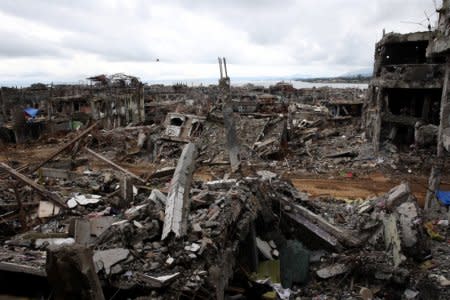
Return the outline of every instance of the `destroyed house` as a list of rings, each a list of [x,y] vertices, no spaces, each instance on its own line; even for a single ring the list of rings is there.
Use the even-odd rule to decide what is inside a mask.
[[[415,128],[421,124],[439,124],[439,109],[443,83],[444,68],[442,56],[427,57],[426,52],[431,36],[431,32],[417,32],[406,34],[388,33],[376,45],[373,78],[370,82],[363,123],[366,129],[367,136],[372,139],[375,150],[378,151],[381,142],[389,140],[398,145],[412,145],[415,141]]]
[[[205,117],[187,114],[169,113],[166,118],[165,123],[165,132],[163,137],[170,140],[177,141],[187,142],[194,138],[198,137],[202,134],[204,126]]]
[[[44,133],[48,132],[52,133],[77,129],[88,123],[92,119],[101,121],[103,127],[109,129],[143,122],[145,118],[143,86],[136,77],[120,74],[116,74],[111,76],[101,75],[90,78],[92,84],[62,85],[54,85],[48,86],[41,84],[33,85],[27,88],[2,88],[0,94],[1,108],[0,113],[1,125],[0,138],[4,141],[22,143],[31,139],[37,139]],[[36,110],[32,117],[27,113],[30,109]]]

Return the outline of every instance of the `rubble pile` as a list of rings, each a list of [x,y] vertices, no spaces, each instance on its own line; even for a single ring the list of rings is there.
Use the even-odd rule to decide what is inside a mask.
[[[251,85],[231,86],[225,58],[219,58],[220,76],[218,85],[189,87],[181,83],[170,86],[143,84],[137,77],[120,74],[89,77],[90,85],[47,86],[40,84],[22,89],[1,89],[3,102],[0,159],[0,294],[35,298],[80,299],[449,299],[450,274],[446,268],[450,255],[447,206],[450,194],[436,184],[449,176],[445,170],[446,122],[435,119],[443,81],[435,78],[422,89],[417,85],[427,82],[413,71],[418,68],[426,73],[443,67],[441,60],[419,60],[425,63],[402,66],[404,73],[396,71],[401,48],[411,42],[421,50],[432,33],[418,33],[407,35],[387,34],[377,46],[374,76],[366,98],[363,89],[296,89],[285,81],[269,87]],[[382,186],[368,196],[351,195],[371,184]],[[302,180],[301,175],[314,182],[313,188]],[[442,104],[440,114],[445,121],[446,106]],[[424,177],[432,169],[428,187]],[[333,188],[345,196],[336,197]]]

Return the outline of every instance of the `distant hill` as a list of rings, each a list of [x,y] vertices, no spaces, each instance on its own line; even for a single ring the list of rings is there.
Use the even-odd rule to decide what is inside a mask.
[[[315,77],[298,76],[294,76],[293,80],[297,81],[301,81],[317,83],[367,83],[371,80],[372,74],[372,68],[362,69],[348,72],[339,76],[333,77]]]
[[[366,69],[361,69],[345,73],[337,77],[345,77],[343,78],[350,77],[356,77],[360,76],[365,77],[371,77],[373,72],[373,68],[364,68]]]

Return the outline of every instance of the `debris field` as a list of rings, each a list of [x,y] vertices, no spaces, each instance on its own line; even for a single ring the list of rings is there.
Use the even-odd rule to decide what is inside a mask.
[[[387,33],[376,45],[373,77],[367,89],[349,88],[329,88],[295,89],[290,83],[282,82],[268,88],[254,85],[232,86],[225,58],[219,58],[220,79],[217,85],[191,87],[181,84],[169,86],[144,84],[137,77],[121,74],[92,76],[89,85],[53,85],[35,84],[25,88],[1,88],[0,169],[0,298],[11,299],[383,299],[450,299],[450,272],[449,201],[450,180],[446,158],[450,149],[448,79],[450,73],[449,0],[444,2],[437,31],[405,34]]]

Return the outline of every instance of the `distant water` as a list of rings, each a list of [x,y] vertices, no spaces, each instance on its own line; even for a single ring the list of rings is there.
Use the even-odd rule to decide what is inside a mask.
[[[284,80],[284,82],[287,82],[293,85],[293,87],[297,89],[304,88],[322,87],[343,88],[352,88],[367,89],[369,84],[341,83],[315,83],[299,81],[289,80]],[[149,81],[148,84],[157,84],[172,85],[177,83],[181,83],[190,86],[207,86],[212,84],[216,84],[219,82],[216,80],[204,79],[194,80],[167,80]],[[250,83],[250,84],[262,86],[267,87],[274,85],[282,80],[249,80],[241,79],[235,80],[231,79],[231,86],[242,86]]]

